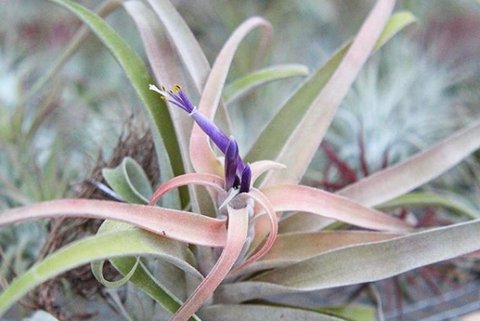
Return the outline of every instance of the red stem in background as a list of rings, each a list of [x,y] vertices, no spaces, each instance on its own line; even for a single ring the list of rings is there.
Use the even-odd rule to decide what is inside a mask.
[[[352,170],[348,164],[340,159],[337,155],[333,148],[327,144],[323,143],[321,146],[330,160],[338,169],[340,173],[348,182],[352,183],[357,181],[358,179],[356,173]]]
[[[361,169],[364,176],[369,176],[369,171],[367,162],[366,158],[365,149],[365,143],[363,135],[363,129],[362,129],[358,136],[359,140],[359,146],[360,152],[359,154]]]

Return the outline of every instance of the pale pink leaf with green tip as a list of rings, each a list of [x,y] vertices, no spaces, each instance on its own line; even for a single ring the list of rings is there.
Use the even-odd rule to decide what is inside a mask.
[[[353,225],[370,229],[390,231],[404,231],[413,228],[403,221],[390,216],[386,214],[366,207],[360,204],[343,197],[317,189],[305,186],[295,185],[282,185],[263,189],[262,192],[268,197],[276,212],[291,211],[296,211],[312,213],[347,223]]]
[[[247,35],[256,28],[261,27],[267,29],[267,36],[269,39],[271,32],[271,26],[267,21],[259,17],[254,17],[247,20],[239,26],[226,42],[216,59],[206,84],[198,108],[206,117],[213,119],[221,99],[222,93],[229,70],[235,54],[240,44]],[[194,125],[190,142],[190,157],[193,165],[196,171],[205,173],[220,174],[223,172],[222,167],[215,163],[216,157],[211,147],[205,134],[198,125]]]
[[[309,213],[302,213],[296,212],[283,219],[279,223],[279,233],[283,234],[288,233],[294,233],[301,232],[305,233],[312,232],[316,232],[321,230],[331,225],[335,220],[330,219],[317,215]]]
[[[207,78],[210,72],[210,65],[204,53],[194,35],[186,23],[169,0],[147,0],[164,26],[172,41],[177,49],[178,53],[182,59],[186,68],[194,83],[196,89],[199,94],[203,92]],[[231,126],[228,114],[225,106],[221,103],[218,118],[219,123],[227,132],[231,132]]]
[[[225,278],[236,261],[244,245],[247,236],[248,228],[248,208],[234,209],[228,206],[229,225],[227,235],[227,241],[222,253],[214,267],[207,276],[172,318],[171,321],[187,321],[202,305],[215,290]]]
[[[269,233],[268,237],[263,246],[254,254],[239,266],[234,269],[231,273],[234,274],[240,271],[259,259],[265,255],[270,249],[274,243],[278,233],[278,223],[276,214],[274,210],[267,197],[261,192],[254,188],[250,190],[249,195],[251,197],[260,205],[267,214],[270,226]]]
[[[6,211],[0,214],[0,227],[7,225],[43,218],[76,217],[99,219],[108,219],[128,223],[162,236],[193,244],[216,247],[223,247],[226,243],[226,224],[224,220],[220,220],[193,213],[182,211],[149,206],[128,204],[116,202],[80,199],[63,199],[65,200],[52,201],[39,203]]]
[[[158,84],[181,84],[185,83],[185,71],[182,65],[178,54],[163,30],[164,29],[153,10],[142,2],[136,1],[128,1],[123,4],[134,20],[140,32],[148,58]],[[180,109],[175,106],[170,106],[169,110],[178,140],[180,151],[185,172],[190,173],[194,171],[189,158],[189,144],[191,132],[193,124],[193,120]],[[193,211],[198,212],[211,212],[212,210],[208,194],[197,187],[193,186],[189,187],[190,195],[190,200]],[[159,108],[165,108],[165,107],[159,104]]]
[[[190,74],[197,88],[198,92],[202,92],[208,76],[210,72],[210,65],[204,53],[192,32],[184,20],[169,0],[148,0],[148,2],[151,6],[164,26],[170,38],[177,48],[178,52]]]
[[[241,274],[250,273],[275,268],[284,267],[330,251],[349,246],[354,245],[386,240],[402,236],[402,234],[398,234],[377,232],[355,231],[322,231],[324,232],[306,233],[291,233],[278,236],[270,250],[260,259],[244,270]]]
[[[392,12],[395,2],[394,0],[379,0],[364,23],[359,32],[341,63],[326,85],[313,102],[299,124],[286,142],[276,160],[286,165],[288,169],[287,171],[270,173],[265,180],[265,186],[287,183],[298,183],[304,174],[319,146],[326,131],[329,127],[339,105],[345,96],[356,77],[374,48]]]
[[[395,239],[368,244],[354,246],[315,257],[291,266],[267,273],[256,279],[265,282],[270,282],[304,290],[315,290],[330,283],[324,277],[336,270],[338,274],[349,273],[349,279],[353,280],[357,278],[365,282],[373,281],[390,276],[432,263],[442,261],[480,249],[480,220],[468,222],[429,230],[401,237]],[[321,272],[324,276],[318,277]]]
[[[430,264],[447,260],[476,251],[480,250],[480,219],[448,226],[432,229],[388,240],[359,245],[350,246],[325,253],[287,267],[274,270],[261,275],[250,281],[224,285],[217,290],[215,299],[219,302],[240,302],[277,294],[317,290],[381,280]]]
[[[163,28],[154,12],[143,1],[134,0],[123,2],[123,4],[126,10],[134,21],[140,33],[147,57],[158,84],[179,84],[184,82],[182,75],[183,71],[178,55],[164,32]],[[168,108],[176,131],[180,149],[184,160],[184,168],[190,169],[191,165],[187,158],[188,154],[188,147],[190,132],[194,122],[188,117],[182,111],[176,108]],[[163,106],[158,107],[163,109]]]
[[[316,70],[284,104],[277,113],[272,120],[268,123],[245,156],[245,160],[249,162],[265,159],[276,160],[281,150],[315,99],[331,78],[335,71],[341,63],[351,45],[351,41],[349,41],[339,49],[327,60],[323,66]],[[411,13],[403,11],[394,14],[389,20],[374,49],[377,50],[383,46],[396,34],[416,20]]]
[[[252,184],[256,183],[255,182],[261,175],[270,170],[285,170],[286,166],[277,162],[272,161],[268,160],[260,160],[262,161],[258,161],[254,162],[250,165],[252,174],[251,179]]]
[[[201,185],[210,187],[214,188],[218,191],[223,192],[225,183],[223,178],[212,174],[204,174],[190,173],[192,174],[187,174],[176,177],[161,185],[153,194],[150,200],[149,205],[153,205],[157,203],[161,197],[173,189],[188,185]]]
[[[338,194],[354,200],[368,206],[375,206],[391,200],[408,192],[424,184],[440,175],[453,167],[476,150],[480,148],[480,123],[478,120],[475,124],[457,133],[434,146],[424,151],[401,163],[376,173],[357,182],[339,191]]]

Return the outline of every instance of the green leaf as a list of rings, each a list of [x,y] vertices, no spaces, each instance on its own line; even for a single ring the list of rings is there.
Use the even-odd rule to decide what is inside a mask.
[[[133,274],[129,281],[136,285],[138,287],[144,292],[161,305],[165,309],[173,314],[179,309],[182,303],[175,295],[154,278],[142,262],[139,265]],[[111,262],[118,271],[124,275],[128,274],[132,269],[136,262],[135,258],[117,258],[115,259],[110,259]],[[188,321],[201,321],[198,316],[194,315]]]
[[[308,76],[309,70],[307,66],[296,64],[290,64],[288,65],[278,65],[258,70],[234,81],[224,88],[223,93],[223,98],[227,105],[228,104],[241,97],[258,87],[267,83],[291,77]]]
[[[258,17],[252,17],[243,22],[234,32],[227,41],[222,48],[216,59],[208,78],[198,108],[206,117],[213,119],[221,99],[221,96],[226,79],[235,54],[239,46],[245,37],[251,32],[257,28],[262,27],[266,32],[267,38],[271,31],[271,26],[265,19]],[[212,149],[205,134],[198,126],[194,126],[191,137],[190,149],[191,161],[196,171],[200,173],[223,174],[222,167]]]
[[[351,41],[333,55],[326,63],[311,76],[283,106],[272,120],[264,129],[248,153],[245,158],[246,162],[252,162],[256,160],[268,159],[279,161],[278,157],[287,142],[299,125],[317,96],[323,89],[337,69],[348,51],[352,43]],[[374,49],[377,50],[384,45],[386,40],[387,41],[412,21],[402,12],[392,16],[387,24]],[[399,23],[398,20],[404,20],[403,24]]]
[[[343,319],[313,311],[296,308],[279,307],[247,304],[242,305],[217,305],[209,306],[203,309],[200,314],[205,320],[214,321],[236,321],[240,320],[257,321],[275,320],[290,321],[296,321],[300,320],[305,321],[342,321]]]
[[[140,258],[138,257],[135,262],[131,269],[119,280],[113,281],[106,280],[103,274],[103,268],[105,261],[98,261],[91,263],[91,269],[93,274],[98,281],[103,285],[112,288],[117,288],[122,286],[128,282],[132,277],[136,271],[138,266],[140,262]]]
[[[113,169],[106,168],[101,171],[105,179],[112,189],[122,197],[127,203],[148,204],[149,200],[153,193],[151,185],[146,174],[141,166],[133,159],[126,156],[120,165]]]
[[[377,50],[385,44],[391,39],[399,32],[409,25],[413,23],[417,22],[417,18],[409,11],[399,11],[393,15],[389,20],[384,30],[380,36],[374,49]]]
[[[178,242],[164,238],[142,230],[132,229],[111,232],[87,238],[76,242],[63,248],[35,265],[23,275],[15,279],[5,291],[0,296],[0,315],[4,313],[13,304],[36,286],[62,273],[84,264],[99,260],[123,256],[148,255],[158,256],[173,263],[180,268],[197,277],[202,278],[201,274],[192,266],[183,260],[182,248],[178,246]]]
[[[210,73],[210,65],[205,55],[198,42],[189,27],[169,0],[147,0],[160,19],[175,46],[185,65],[192,79],[199,94],[203,93],[207,78]],[[220,103],[218,116],[216,120],[218,125],[223,128],[228,135],[231,131],[231,125],[228,113],[223,103]]]
[[[413,193],[406,194],[376,207],[383,209],[393,208],[400,207],[413,207],[417,206],[424,207],[429,206],[442,207],[447,208],[459,214],[465,215],[472,219],[476,219],[480,217],[480,214],[476,211],[472,209],[461,203],[451,199],[446,196],[425,192],[411,192]]]
[[[370,306],[364,305],[350,305],[346,306],[334,307],[323,308],[319,310],[321,312],[334,315],[349,321],[376,321],[376,312],[374,308]]]
[[[375,281],[385,279],[420,267],[454,258],[480,249],[480,219],[468,222],[427,230],[390,240],[352,246],[328,252],[287,267],[278,269],[262,274],[251,281],[225,285],[217,291],[217,301],[222,302],[239,302],[278,294],[317,290]]]
[[[283,267],[305,260],[330,251],[354,245],[362,244],[386,240],[401,236],[400,234],[359,231],[328,231],[324,232],[302,233],[292,233],[280,235],[276,238],[275,242],[270,250],[261,259],[245,269],[242,273],[247,274],[253,271],[257,271]]]
[[[164,181],[184,173],[183,165],[171,118],[165,105],[160,98],[148,89],[149,84],[154,82],[150,76],[147,69],[144,64],[128,44],[104,21],[97,15],[86,8],[76,3],[69,0],[46,0],[66,8],[87,24],[109,50],[122,67],[143,103],[146,113],[151,124],[156,149],[159,160],[159,167],[161,172],[161,176]],[[176,208],[181,208],[178,191],[168,195],[163,200],[165,206]]]
[[[121,280],[127,279],[134,284],[158,303],[165,309],[173,314],[179,309],[182,303],[176,296],[156,279],[139,259],[135,259],[130,257],[120,257],[116,258],[110,259],[111,264],[125,277]],[[105,221],[98,230],[98,233],[101,234],[129,229],[129,225],[110,221]],[[186,244],[177,243],[183,254],[182,260],[193,264],[194,259]],[[202,321],[195,315],[188,320],[193,321]],[[92,271],[95,273],[93,266],[96,262],[92,263]]]
[[[321,90],[317,94],[300,121],[296,126],[279,152],[275,160],[287,166],[287,170],[280,172],[270,172],[265,179],[265,184],[299,183],[319,147],[328,128],[329,128],[339,106],[364,65],[374,49],[376,43],[388,21],[395,4],[395,0],[378,0],[360,29],[357,35],[340,63]]]
[[[164,29],[157,16],[150,7],[143,2],[137,0],[124,2],[125,8],[136,24],[141,36],[149,62],[156,79],[159,84],[179,84],[184,82],[184,71],[181,65],[180,57],[168,38]],[[174,125],[177,135],[180,151],[182,155],[185,170],[189,173],[193,172],[193,168],[190,161],[189,144],[193,123],[192,118],[184,116],[184,111],[174,106],[168,109],[174,121]],[[211,196],[204,190],[197,186],[189,187],[190,195],[190,204],[193,211],[200,213],[215,213]],[[180,187],[180,196],[187,192],[187,187]]]

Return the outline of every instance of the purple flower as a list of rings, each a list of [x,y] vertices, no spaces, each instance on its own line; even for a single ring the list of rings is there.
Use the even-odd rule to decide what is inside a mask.
[[[246,193],[250,190],[251,172],[249,165],[245,166],[242,159],[239,155],[238,144],[232,135],[230,138],[211,120],[202,113],[192,104],[179,85],[175,85],[172,89],[167,91],[165,87],[159,88],[154,85],[150,85],[149,89],[160,94],[162,99],[180,108],[188,113],[213,142],[225,155],[225,188],[227,191],[233,188]]]

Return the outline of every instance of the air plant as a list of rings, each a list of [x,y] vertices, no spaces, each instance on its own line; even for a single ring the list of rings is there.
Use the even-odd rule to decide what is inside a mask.
[[[76,242],[51,255],[14,281],[0,296],[1,314],[35,286],[71,268],[93,261],[91,269],[102,283],[113,287],[132,282],[174,316],[170,320],[235,320],[240,319],[259,320],[283,318],[287,320],[343,320],[339,317],[297,307],[277,306],[262,302],[254,305],[244,302],[279,294],[304,292],[384,279],[416,268],[480,250],[478,219],[439,228],[416,230],[403,220],[373,208],[411,191],[453,167],[480,146],[480,126],[478,122],[397,165],[382,170],[340,190],[335,194],[299,184],[315,154],[340,104],[368,57],[413,20],[410,14],[401,11],[390,18],[395,0],[378,0],[354,40],[346,44],[323,66],[309,76],[265,127],[248,152],[241,151],[234,137],[229,131],[229,114],[222,99],[222,93],[235,52],[244,38],[254,29],[263,28],[266,34],[258,50],[260,57],[272,30],[267,21],[257,16],[241,24],[224,45],[211,69],[192,33],[168,0],[148,0],[149,6],[139,1],[126,1],[124,6],[137,24],[157,81],[153,81],[143,63],[123,40],[100,18],[85,8],[68,0],[49,0],[68,9],[88,24],[120,63],[140,97],[150,118],[159,161],[162,185],[153,193],[143,170],[133,160],[127,160],[117,169],[105,170],[104,174],[111,187],[126,201],[138,204],[80,199],[69,199],[39,203],[6,211],[0,215],[0,226],[36,219],[65,216],[107,219],[96,235]],[[152,254],[186,272],[183,280],[175,278],[174,283],[195,285],[185,301],[180,290],[169,288],[151,274],[140,257]],[[176,86],[171,89],[152,85],[178,83],[184,67],[192,81],[192,90],[201,96],[197,108],[192,102],[190,91]],[[114,282],[105,280],[101,267],[107,258],[125,277]],[[280,233],[279,227],[306,222],[314,232]],[[239,90],[248,91],[272,79],[252,77]],[[375,231],[335,230],[335,221]],[[219,149],[220,158],[210,144],[209,139]],[[303,220],[304,213],[310,213],[314,219]],[[285,212],[293,212],[288,219],[283,220]],[[170,41],[165,40],[162,30],[166,30]],[[193,125],[185,112],[194,120]],[[189,189],[176,189],[188,185]]]

